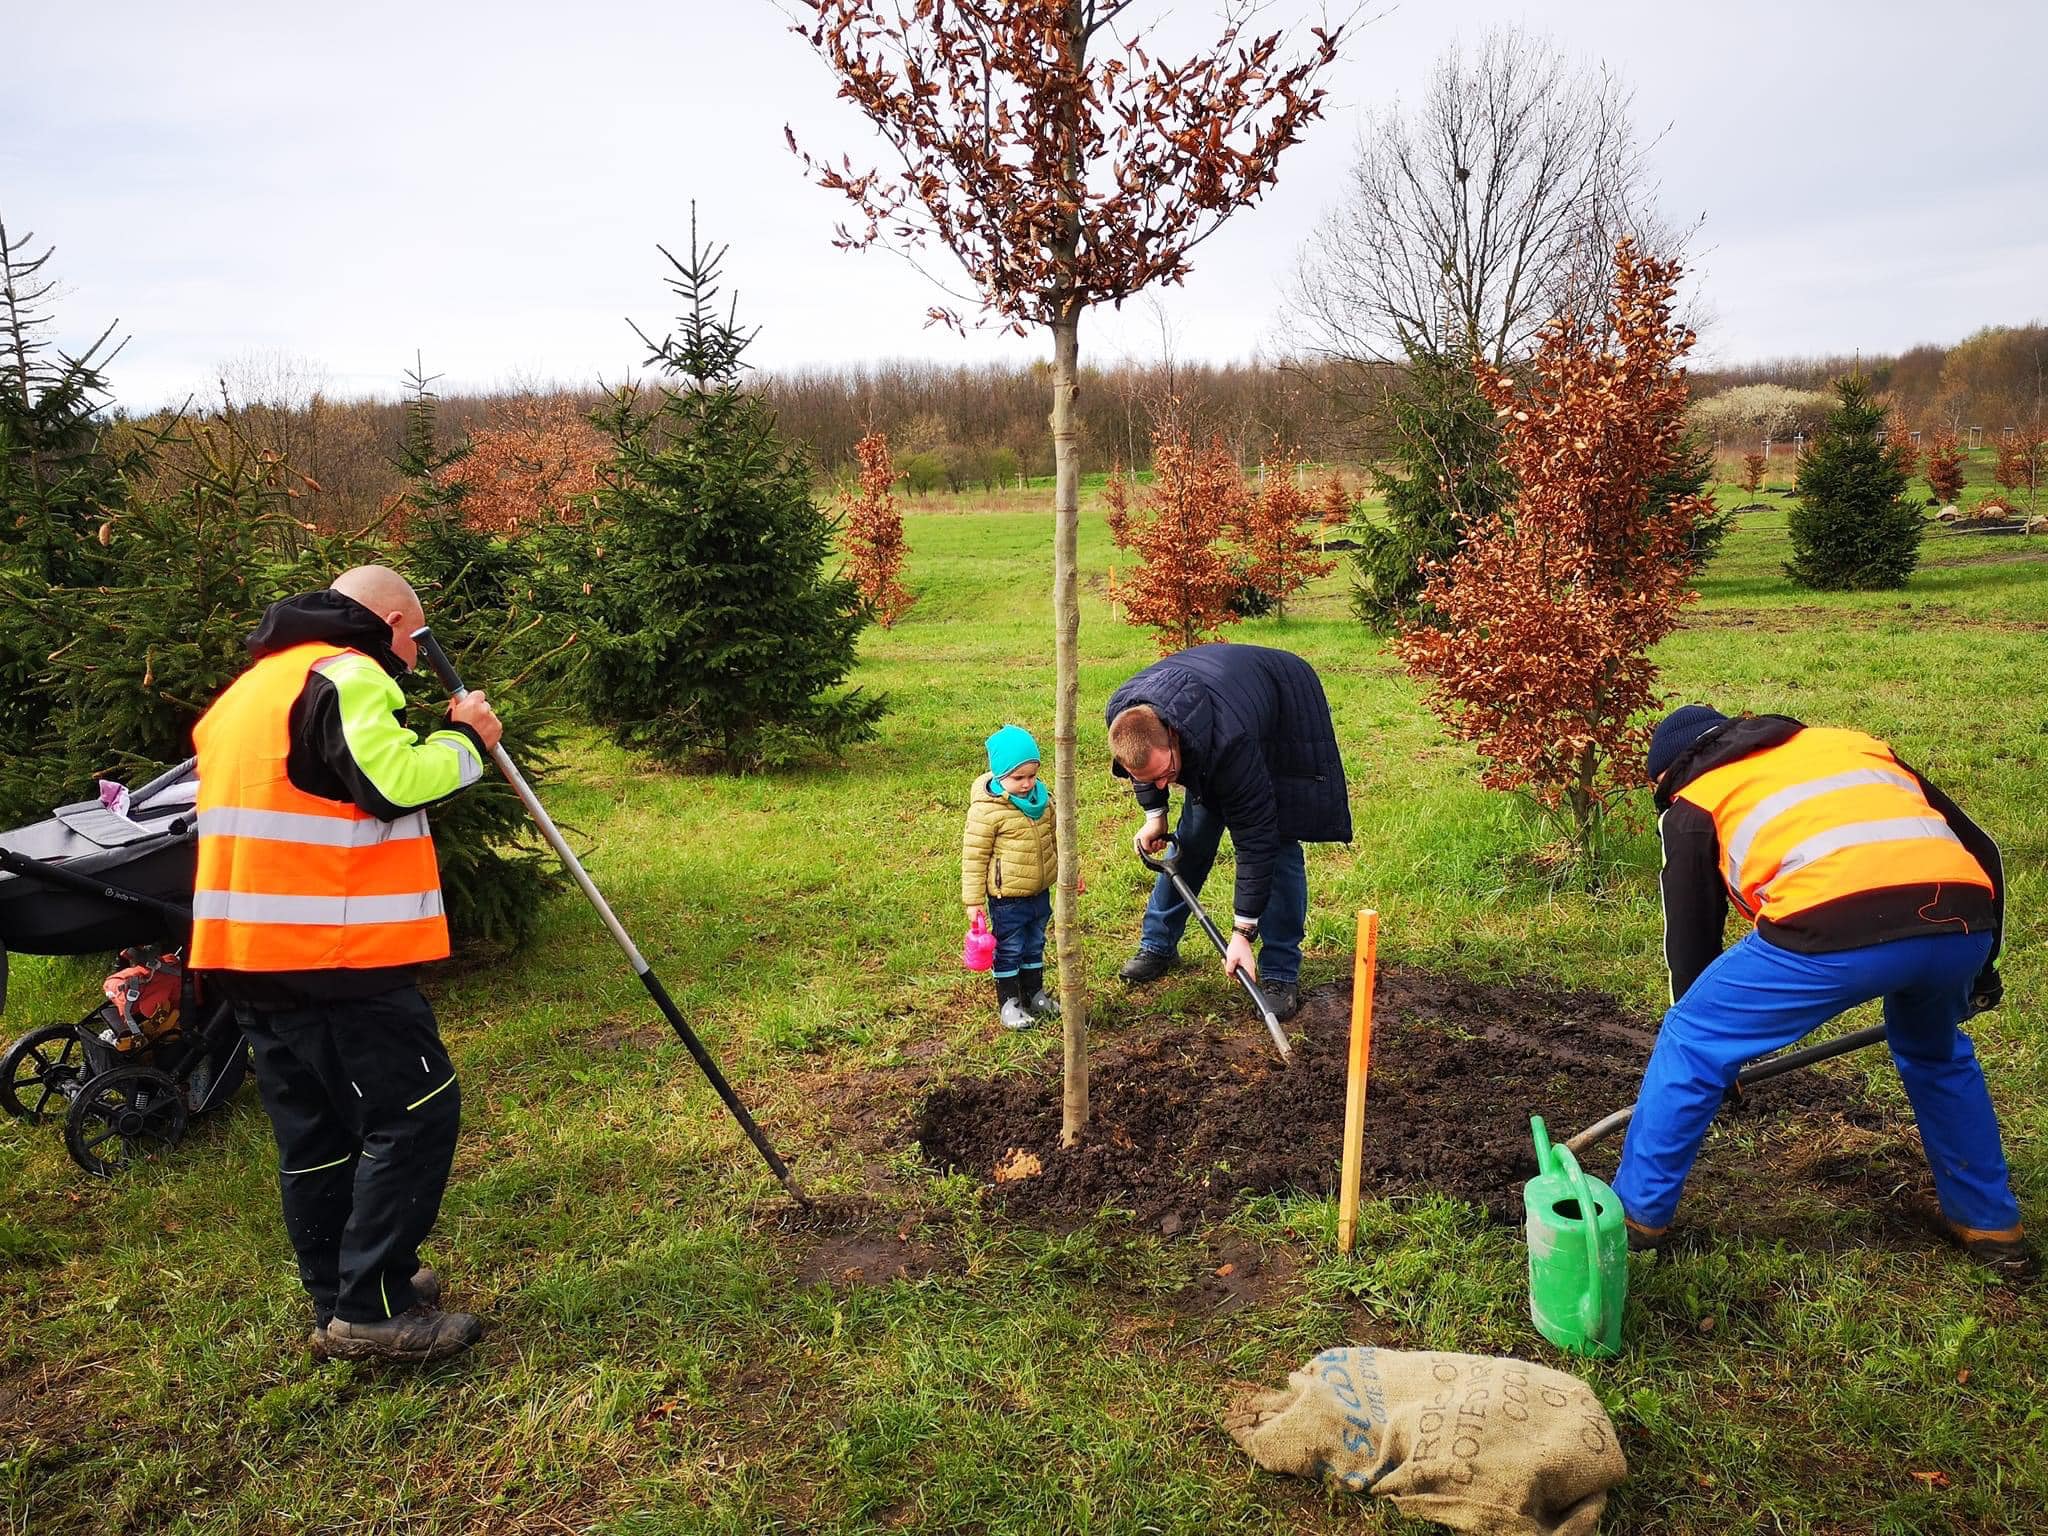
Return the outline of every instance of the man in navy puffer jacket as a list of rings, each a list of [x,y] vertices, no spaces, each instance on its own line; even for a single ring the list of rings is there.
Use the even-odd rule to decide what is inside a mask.
[[[1176,831],[1182,877],[1199,892],[1226,830],[1237,857],[1232,934],[1224,967],[1253,977],[1276,1016],[1287,1019],[1299,1008],[1298,976],[1309,900],[1302,842],[1349,842],[1353,833],[1344,775],[1329,706],[1314,668],[1292,653],[1250,645],[1218,643],[1187,649],[1147,667],[1117,690],[1105,710],[1115,774],[1130,781],[1147,821],[1137,840],[1150,853],[1165,844],[1170,786],[1182,785],[1185,803]],[[1169,881],[1157,879],[1146,909],[1139,951],[1119,972],[1128,983],[1150,982],[1172,968],[1189,915]],[[1260,961],[1253,960],[1253,941],[1261,941]]]

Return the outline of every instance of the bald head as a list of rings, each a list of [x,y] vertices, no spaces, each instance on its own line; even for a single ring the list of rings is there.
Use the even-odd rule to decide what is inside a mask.
[[[331,583],[332,590],[350,598],[383,619],[392,630],[392,650],[402,663],[411,668],[417,660],[417,646],[411,635],[425,623],[422,605],[410,584],[396,571],[381,565],[362,565],[344,572]]]

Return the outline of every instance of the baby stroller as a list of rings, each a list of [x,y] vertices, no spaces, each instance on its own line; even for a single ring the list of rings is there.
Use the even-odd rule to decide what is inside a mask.
[[[198,979],[183,968],[197,851],[195,760],[189,760],[132,793],[106,784],[100,798],[58,808],[48,820],[0,835],[0,1008],[5,1006],[7,952],[68,956],[118,950],[120,965],[104,984],[105,1001],[74,1024],[45,1024],[16,1039],[0,1057],[0,1109],[31,1122],[63,1113],[65,1146],[75,1162],[92,1175],[110,1176],[133,1159],[163,1156],[178,1144],[191,1116],[213,1109],[231,1097],[248,1069],[248,1049],[228,1004],[207,998]]]

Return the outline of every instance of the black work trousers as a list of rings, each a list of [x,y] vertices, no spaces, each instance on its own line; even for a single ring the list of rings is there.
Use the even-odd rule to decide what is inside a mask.
[[[451,1167],[460,1119],[460,1089],[428,1003],[415,987],[407,986],[374,995],[279,1011],[236,1005],[237,1018],[252,1047],[255,1074],[275,1134],[285,1225],[317,1316],[364,1323],[396,1316],[416,1303],[410,1279],[419,1265],[418,1247],[435,1223]]]

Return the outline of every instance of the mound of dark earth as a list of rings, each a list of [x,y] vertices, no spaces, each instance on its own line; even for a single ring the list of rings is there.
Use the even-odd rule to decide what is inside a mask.
[[[1059,1059],[1036,1071],[948,1082],[925,1097],[915,1117],[915,1136],[928,1162],[987,1180],[990,1199],[1024,1217],[1081,1217],[1112,1205],[1172,1233],[1184,1223],[1223,1214],[1244,1195],[1284,1191],[1330,1194],[1336,1185],[1344,1107],[1350,992],[1349,982],[1311,993],[1290,1028],[1297,1040],[1294,1067],[1282,1066],[1250,1013],[1098,1053],[1091,1064],[1091,1124],[1083,1146],[1061,1150]],[[1521,1185],[1534,1173],[1527,1119],[1541,1112],[1558,1139],[1632,1102],[1656,1027],[1607,995],[1485,983],[1450,975],[1396,967],[1379,976],[1363,1150],[1364,1196],[1439,1192],[1483,1207],[1496,1221],[1521,1222]],[[1805,1071],[1759,1086],[1722,1117],[1761,1125],[1817,1118],[1873,1129],[1887,1117],[1842,1077]],[[1594,1172],[1611,1173],[1618,1137],[1586,1159]]]

